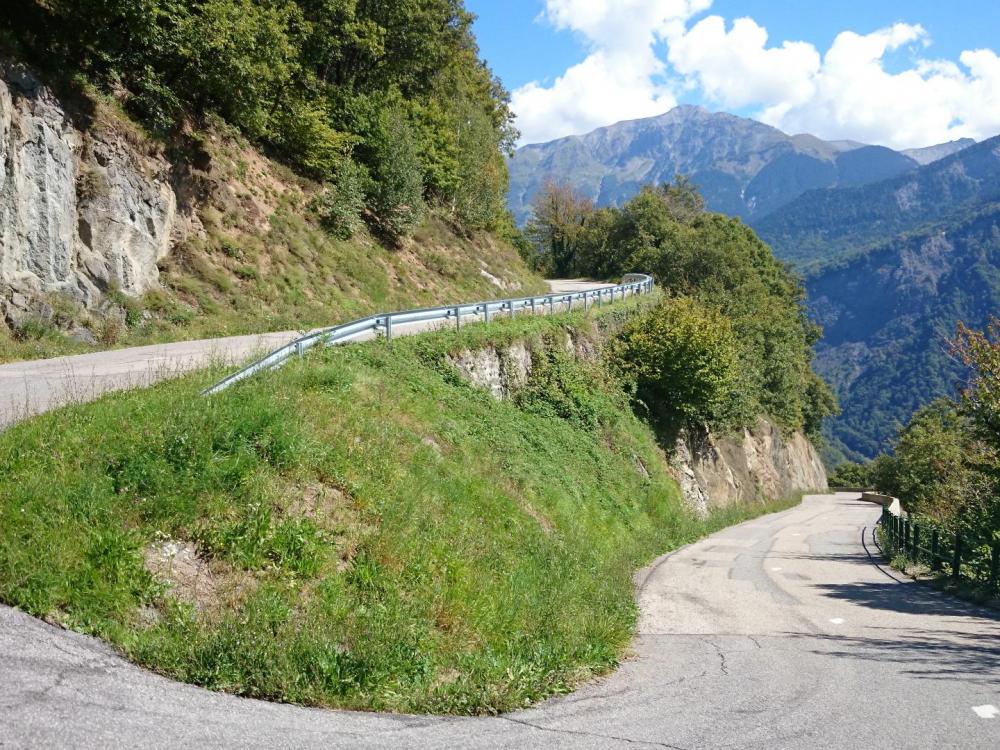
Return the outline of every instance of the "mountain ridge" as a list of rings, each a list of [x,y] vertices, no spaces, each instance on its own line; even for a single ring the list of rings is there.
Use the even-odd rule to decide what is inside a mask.
[[[808,273],[815,273],[823,266],[834,264],[936,221],[944,221],[950,216],[1000,199],[1000,135],[954,153],[911,172],[874,183],[808,191],[773,213],[750,222],[754,229],[774,250],[777,256],[802,268]]]
[[[806,133],[790,135],[765,123],[724,112],[712,112],[698,105],[681,105],[659,115],[618,122],[589,132],[522,146],[508,162],[510,177],[508,204],[519,224],[528,218],[533,195],[549,180],[566,183],[598,205],[620,205],[646,184],[671,182],[677,174],[683,174],[701,189],[709,209],[751,220],[773,212],[811,189],[869,184],[919,169],[920,163],[963,146],[963,141],[913,150],[918,159],[888,148],[846,140],[827,141]]]

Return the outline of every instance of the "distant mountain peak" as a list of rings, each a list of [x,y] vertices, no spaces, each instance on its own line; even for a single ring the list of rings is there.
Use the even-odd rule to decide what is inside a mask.
[[[660,115],[615,123],[587,133],[520,148],[510,163],[510,208],[520,223],[528,217],[535,193],[549,180],[567,183],[599,205],[620,205],[647,184],[662,184],[683,173],[701,189],[709,209],[748,219],[769,213],[810,189],[863,184],[902,174],[917,167],[916,161],[896,152],[849,141],[829,142],[807,134],[791,136],[765,123],[724,112],[713,112],[699,105],[681,104]]]
[[[913,159],[919,164],[923,166],[927,165],[956,153],[976,144],[978,142],[971,138],[963,138],[944,143],[926,147],[903,150],[901,153]]]

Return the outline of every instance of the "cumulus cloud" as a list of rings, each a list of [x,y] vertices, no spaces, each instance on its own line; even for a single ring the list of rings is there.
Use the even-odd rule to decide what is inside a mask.
[[[712,0],[547,0],[544,18],[558,29],[575,32],[582,37],[589,53],[583,61],[571,67],[548,86],[536,80],[512,92],[512,106],[517,115],[524,142],[539,142],[574,133],[580,133],[617,121],[657,115],[673,107],[677,101],[666,77],[667,65],[657,54],[656,46],[667,34],[683,32],[684,22],[710,6]]]
[[[694,20],[710,7],[712,0],[547,0],[544,19],[555,27],[579,34],[588,49],[587,57],[548,85],[535,81],[513,92],[513,103],[526,143],[582,132],[620,120],[655,115],[673,106],[680,91],[693,91],[698,98],[722,108],[740,110],[788,132],[809,132],[825,138],[847,138],[899,148],[922,146],[962,137],[981,139],[1000,133],[1000,58],[992,49],[965,50],[957,61],[926,58],[932,40],[921,25],[901,23],[865,34],[843,30],[823,55],[809,42],[787,41],[770,45],[767,30],[751,18],[738,18],[730,24],[717,15]],[[887,71],[887,56],[904,49],[912,56],[907,69]]]

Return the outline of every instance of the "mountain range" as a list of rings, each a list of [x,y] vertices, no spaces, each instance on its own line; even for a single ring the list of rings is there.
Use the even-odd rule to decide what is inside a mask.
[[[589,133],[521,147],[510,161],[509,207],[521,224],[527,219],[535,193],[549,180],[567,184],[599,205],[620,205],[647,184],[668,182],[681,173],[698,185],[709,209],[750,220],[765,216],[812,189],[859,186],[902,175],[973,144],[969,139],[905,152],[849,141],[826,141],[810,135],[790,135],[755,120],[684,105],[657,117],[621,122]]]
[[[978,143],[968,139],[903,152],[847,141],[826,141],[807,135],[789,135],[753,120],[681,106],[659,117],[620,123],[588,134],[521,148],[511,162],[510,206],[520,220],[527,218],[533,193],[548,180],[567,182],[600,205],[620,205],[645,184],[667,182],[681,173],[698,185],[709,209],[743,218],[772,247],[777,257],[796,266],[805,278],[810,313],[825,329],[817,348],[816,369],[831,383],[840,400],[843,414],[828,422],[826,455],[829,461],[869,458],[880,452],[916,408],[936,397],[953,395],[964,370],[947,352],[958,320],[980,329],[1000,310],[1000,136]]]

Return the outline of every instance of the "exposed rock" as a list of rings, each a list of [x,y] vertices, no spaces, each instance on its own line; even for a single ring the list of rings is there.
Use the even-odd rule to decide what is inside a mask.
[[[685,431],[678,437],[671,463],[685,500],[700,513],[712,508],[762,498],[772,499],[786,497],[798,491],[821,489],[827,487],[827,478],[821,459],[812,444],[799,432],[784,437],[778,427],[762,418],[753,429],[745,429],[737,436],[717,437],[705,431]]]
[[[101,292],[113,287],[135,296],[158,286],[157,262],[166,255],[181,228],[177,220],[177,200],[171,185],[171,166],[164,157],[143,152],[113,128],[96,128],[86,133],[76,130],[60,101],[23,65],[0,61],[0,287],[16,288],[29,297],[60,291],[91,308],[101,299]],[[9,298],[4,313],[10,319],[12,310],[24,310],[20,300]]]
[[[531,371],[531,351],[525,343],[516,343],[501,352],[491,347],[473,351],[466,350],[448,359],[467,380],[475,385],[486,388],[498,401],[507,398],[519,388],[526,384]]]

